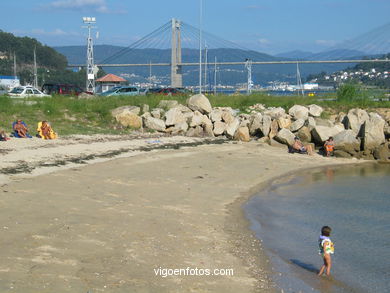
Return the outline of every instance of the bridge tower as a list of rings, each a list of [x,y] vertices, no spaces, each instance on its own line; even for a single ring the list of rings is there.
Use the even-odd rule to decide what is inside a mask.
[[[171,86],[177,88],[183,87],[182,86],[182,67],[180,64],[182,63],[182,59],[181,36],[181,24],[180,20],[172,19],[172,33],[171,56]]]

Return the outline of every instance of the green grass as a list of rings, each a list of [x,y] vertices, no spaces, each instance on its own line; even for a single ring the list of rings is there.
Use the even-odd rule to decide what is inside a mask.
[[[0,96],[0,128],[10,132],[12,122],[18,118],[22,119],[29,125],[31,133],[35,133],[37,122],[43,120],[48,120],[60,135],[79,134],[110,133],[118,134],[130,132],[132,130],[120,128],[110,114],[111,110],[121,106],[130,105],[141,106],[147,104],[152,109],[156,107],[161,100],[176,100],[182,104],[186,104],[187,96],[165,96],[154,95],[150,96],[136,96],[102,97],[91,99],[78,99],[74,97],[55,96],[50,98],[36,98],[14,99],[4,96]],[[390,107],[390,101],[373,101],[372,97],[382,97],[384,92],[365,91],[362,98],[344,101],[336,100],[336,93],[318,97],[278,96],[270,96],[265,93],[258,93],[250,95],[242,95],[232,96],[224,95],[208,96],[213,107],[231,107],[245,112],[249,106],[256,104],[263,104],[268,107],[282,107],[286,110],[295,104],[305,105],[316,104],[325,107],[329,111],[347,111],[352,108],[376,108],[381,107],[386,108]]]

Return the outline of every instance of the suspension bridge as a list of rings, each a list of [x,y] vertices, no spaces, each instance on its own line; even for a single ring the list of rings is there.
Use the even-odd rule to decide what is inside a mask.
[[[358,37],[340,44],[328,50],[329,54],[323,56],[322,60],[261,60],[261,53],[248,49],[209,33],[203,32],[203,38],[202,50],[206,51],[204,59],[196,61],[192,60],[187,61],[183,61],[183,48],[199,48],[199,29],[177,19],[173,19],[127,47],[100,61],[94,65],[105,68],[114,67],[170,67],[170,78],[172,87],[183,87],[183,67],[195,67],[211,65],[215,66],[242,65],[251,70],[251,65],[294,64],[330,64],[346,63],[350,64],[359,63],[372,63],[389,62],[390,60],[382,59],[346,58],[349,57],[338,54],[337,58],[331,58],[334,57],[331,52],[335,52],[339,49],[344,49],[346,53],[356,51],[361,51],[372,55],[390,53],[390,23],[380,27]],[[137,50],[146,48],[158,48],[170,49],[170,62],[158,62],[158,58],[154,58],[154,62],[128,63],[124,62],[129,56]],[[229,57],[228,59],[236,58],[241,61],[223,60],[217,61],[217,55],[211,63],[207,58],[207,50],[212,48],[217,49],[229,48],[238,49],[239,55]],[[85,64],[70,64],[69,67],[85,67]],[[250,66],[247,65],[250,60]]]

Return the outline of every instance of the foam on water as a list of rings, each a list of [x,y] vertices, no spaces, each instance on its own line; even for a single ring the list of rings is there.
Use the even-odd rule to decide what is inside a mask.
[[[275,273],[274,280],[286,292],[387,292],[390,287],[389,265],[390,247],[390,165],[369,164],[371,165],[330,168],[307,172],[275,182],[255,196],[243,207],[257,236],[261,238],[270,256]],[[321,228],[324,224],[333,228],[331,238],[335,244],[335,253],[333,257],[332,278],[318,278],[316,274],[323,261],[318,254],[318,238]]]

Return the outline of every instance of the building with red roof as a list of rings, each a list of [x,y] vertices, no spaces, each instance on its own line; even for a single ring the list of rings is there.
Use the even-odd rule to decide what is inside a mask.
[[[108,74],[96,80],[97,86],[97,92],[104,92],[114,87],[123,85],[127,83],[127,80],[113,74]]]

